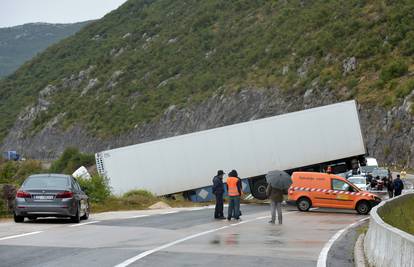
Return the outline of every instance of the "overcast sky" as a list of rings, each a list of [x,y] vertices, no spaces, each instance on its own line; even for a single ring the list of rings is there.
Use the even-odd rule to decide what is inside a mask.
[[[35,22],[64,23],[77,22],[100,18],[109,12],[115,9],[127,0],[0,0],[0,27],[6,27]]]

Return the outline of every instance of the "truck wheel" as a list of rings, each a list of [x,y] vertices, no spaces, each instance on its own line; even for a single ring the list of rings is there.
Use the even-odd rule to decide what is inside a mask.
[[[297,202],[297,207],[299,211],[304,211],[302,212],[308,211],[311,207],[311,201],[306,197],[301,197]]]
[[[365,215],[369,213],[371,209],[371,205],[366,201],[361,201],[357,203],[356,210],[359,214],[364,215]]]
[[[261,200],[265,200],[267,198],[266,193],[267,184],[265,180],[263,179],[262,179],[255,181],[253,184],[253,189],[251,192],[253,196],[257,199]]]

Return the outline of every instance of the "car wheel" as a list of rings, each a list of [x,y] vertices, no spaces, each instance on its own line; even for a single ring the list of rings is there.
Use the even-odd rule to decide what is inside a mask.
[[[362,201],[358,203],[356,207],[356,210],[359,214],[364,215],[368,214],[369,213],[371,209],[371,205],[366,201]]]
[[[15,214],[14,215],[14,221],[17,223],[22,223],[24,221],[24,217],[23,216],[19,216]]]
[[[90,209],[89,202],[87,206],[88,207],[86,207],[84,215],[80,218],[83,220],[87,220],[89,217]]]
[[[71,217],[71,221],[74,223],[79,223],[81,219],[80,217],[79,204],[78,207],[77,207],[75,216],[73,216]]]
[[[304,212],[309,210],[311,207],[311,202],[308,198],[304,197],[301,197],[297,202],[297,207],[299,211],[304,211]]]

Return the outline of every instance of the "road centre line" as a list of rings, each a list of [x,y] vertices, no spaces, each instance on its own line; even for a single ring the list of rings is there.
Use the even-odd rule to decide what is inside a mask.
[[[121,263],[115,266],[116,267],[125,267],[145,257],[162,250],[173,246],[192,239],[212,233],[232,227],[251,222],[260,220],[271,217],[269,216],[261,216],[263,217],[258,217],[253,219],[247,220],[217,228],[191,235],[163,245],[147,251],[141,253],[133,257],[128,259]],[[285,212],[284,214],[294,213],[293,212],[293,211],[289,212]]]
[[[0,241],[11,239],[27,236],[32,235],[38,234],[44,232],[42,231],[37,231],[35,232],[31,232],[23,234],[16,235],[5,237],[0,238]]]
[[[319,255],[317,263],[317,267],[326,267],[327,265],[327,259],[328,253],[332,246],[339,237],[341,237],[343,233],[347,231],[355,226],[360,223],[370,218],[368,217],[365,218],[360,220],[359,220],[338,231],[335,235],[330,238],[330,239],[325,245],[322,249]]]
[[[82,223],[77,224],[69,225],[69,227],[77,227],[85,225],[92,224],[100,222],[101,221],[92,221],[88,222]]]

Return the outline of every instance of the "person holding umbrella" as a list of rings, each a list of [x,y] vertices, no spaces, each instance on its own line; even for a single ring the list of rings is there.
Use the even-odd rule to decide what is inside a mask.
[[[276,209],[277,211],[278,223],[282,225],[282,209],[281,204],[283,201],[283,191],[289,188],[292,183],[290,176],[286,173],[282,171],[270,171],[266,176],[266,180],[268,184],[266,191],[266,196],[270,199],[271,215],[271,219],[269,223],[275,224],[276,216]]]

